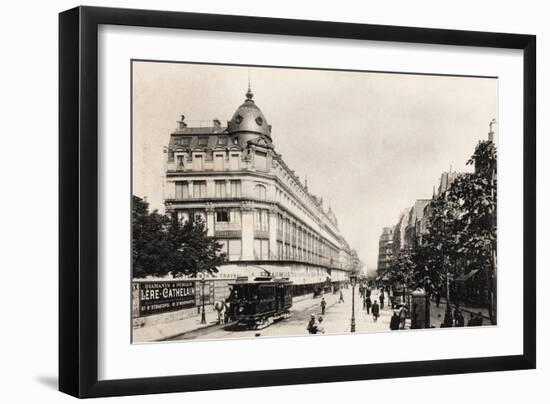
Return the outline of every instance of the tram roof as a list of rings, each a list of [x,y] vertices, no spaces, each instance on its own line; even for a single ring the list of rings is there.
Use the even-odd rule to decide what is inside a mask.
[[[232,285],[251,284],[272,283],[293,283],[288,278],[284,278],[264,277],[255,277],[251,279],[250,280],[248,276],[245,276],[241,277],[237,277],[237,279],[233,282],[229,284]]]

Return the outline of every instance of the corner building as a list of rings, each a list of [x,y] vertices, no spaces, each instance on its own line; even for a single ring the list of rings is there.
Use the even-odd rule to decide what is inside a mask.
[[[225,128],[217,118],[208,126],[192,126],[187,124],[183,115],[177,129],[171,134],[167,154],[165,193],[166,212],[176,212],[182,221],[201,217],[206,221],[208,233],[221,243],[229,261],[222,266],[218,277],[228,279],[240,276],[260,276],[267,272],[276,277],[286,277],[294,282],[295,294],[311,292],[316,285],[345,282],[354,265],[353,252],[338,230],[337,220],[331,209],[324,210],[321,198],[314,196],[287,165],[276,151],[273,142],[271,127],[253,99],[253,94],[249,87],[244,103],[239,106]]]

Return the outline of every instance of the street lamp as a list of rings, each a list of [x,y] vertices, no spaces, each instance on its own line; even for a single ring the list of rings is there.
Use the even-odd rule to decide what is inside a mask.
[[[355,332],[356,327],[355,320],[355,307],[354,300],[355,292],[354,294],[357,277],[354,273],[353,275],[350,275],[350,282],[352,286],[352,308],[351,325],[350,332]]]
[[[205,295],[204,291],[205,287],[205,282],[206,282],[204,273],[200,272],[197,276],[199,278],[201,285],[201,304],[202,308],[201,315],[201,319],[200,324],[206,324],[205,309]]]

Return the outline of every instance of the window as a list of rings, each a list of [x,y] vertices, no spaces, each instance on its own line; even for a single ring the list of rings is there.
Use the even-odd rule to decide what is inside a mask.
[[[198,146],[202,147],[206,147],[208,144],[208,137],[200,137],[198,140]]]
[[[267,232],[268,230],[268,210],[264,209],[256,209],[255,212],[255,230],[258,231]]]
[[[193,212],[193,220],[196,221],[201,221],[206,223],[206,215],[204,211],[198,211],[198,210]]]
[[[223,171],[224,169],[224,156],[221,154],[216,154],[214,158],[214,170],[217,171]]]
[[[217,145],[222,146],[226,146],[228,143],[228,138],[226,137],[219,136],[217,140]]]
[[[193,156],[193,170],[198,171],[202,171],[203,169],[203,156],[199,154]]]
[[[193,184],[193,197],[196,198],[205,198],[206,196],[206,181],[194,181]]]
[[[184,223],[188,221],[189,219],[189,215],[187,211],[178,211],[177,214],[177,216],[180,222]]]
[[[185,199],[189,197],[188,186],[188,185],[187,181],[176,181],[175,184],[175,198],[178,199]]]
[[[231,209],[230,212],[230,222],[236,224],[240,224],[241,222],[241,214],[240,210],[236,209]]]
[[[269,259],[269,241],[264,239],[254,239],[254,250],[255,256],[259,259]]]
[[[218,210],[220,211],[216,211],[216,222],[229,222],[230,220],[230,215],[228,210]]]
[[[267,154],[262,152],[256,152],[254,161],[256,170],[267,172]]]
[[[177,169],[183,169],[184,167],[184,155],[176,155],[176,165]]]
[[[238,170],[239,168],[239,154],[231,154],[230,159],[230,166],[231,170]]]
[[[283,230],[283,220],[282,215],[279,214],[277,217],[277,232],[280,238],[281,236],[282,238]]]
[[[266,199],[266,187],[262,185],[256,185],[255,190],[257,199],[264,200]]]
[[[227,256],[228,254],[228,240],[226,240],[218,239],[217,242],[222,245],[221,246],[220,253],[225,253]]]
[[[178,138],[175,140],[175,144],[179,146],[188,147],[191,139],[188,137],[184,138]]]
[[[230,260],[236,260],[240,259],[241,255],[241,240],[239,239],[230,239],[228,242],[228,256]]]
[[[233,197],[240,197],[241,195],[241,181],[239,180],[231,180],[230,183],[230,196]]]
[[[215,181],[215,196],[218,198],[222,198],[226,197],[226,182],[222,180],[223,181]]]

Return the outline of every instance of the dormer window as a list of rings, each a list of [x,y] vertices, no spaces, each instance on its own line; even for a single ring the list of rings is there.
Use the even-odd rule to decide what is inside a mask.
[[[240,115],[239,115],[235,118],[235,122],[238,124],[242,123],[243,119],[244,118]]]
[[[261,126],[263,125],[263,120],[259,115],[255,120],[258,125]]]
[[[178,155],[176,156],[177,164],[177,168],[179,169],[183,169],[184,167],[184,156],[182,155]]]
[[[189,137],[186,137],[182,138],[177,138],[175,141],[175,145],[180,146],[186,147],[189,146],[190,142],[190,138]]]

